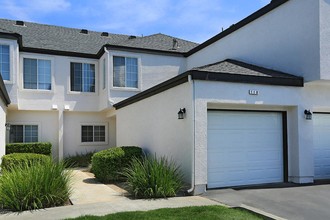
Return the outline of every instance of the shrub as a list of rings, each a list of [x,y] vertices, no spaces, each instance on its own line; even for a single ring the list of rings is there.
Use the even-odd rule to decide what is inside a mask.
[[[6,154],[19,153],[34,153],[47,155],[51,155],[52,147],[51,143],[47,142],[39,142],[35,143],[15,143],[7,144],[6,147]]]
[[[20,165],[26,165],[30,166],[30,165],[35,163],[36,162],[45,163],[51,159],[50,156],[42,155],[43,154],[25,153],[12,153],[14,154],[4,155],[2,158],[1,169],[4,170],[10,170],[14,167]]]
[[[123,174],[127,179],[128,190],[134,197],[139,198],[163,198],[176,196],[177,192],[183,187],[183,175],[180,170],[180,167],[175,164],[173,160],[168,161],[167,157],[163,157],[157,158],[156,155],[146,157],[141,160],[136,158],[132,160],[129,167],[125,168]]]
[[[142,158],[142,149],[138,147],[130,147],[116,147],[101,151],[94,154],[92,158],[92,169],[95,176],[98,180],[104,183],[121,180],[124,178],[121,174],[124,168],[128,165],[133,157]]]
[[[65,158],[66,164],[70,167],[88,167],[91,163],[92,157],[95,152],[87,152],[85,153],[76,153],[76,155],[72,156],[67,156],[69,157]]]
[[[0,206],[5,209],[16,211],[31,210],[59,206],[63,205],[68,202],[71,191],[71,187],[69,184],[71,177],[71,172],[65,170],[65,165],[63,162],[59,163],[55,163],[49,159],[46,163],[42,163],[35,161],[30,164],[20,164],[13,167],[10,171],[4,170],[0,179]]]

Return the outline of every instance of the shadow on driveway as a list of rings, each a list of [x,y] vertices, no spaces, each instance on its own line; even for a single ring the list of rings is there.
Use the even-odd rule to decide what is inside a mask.
[[[330,219],[330,180],[326,181],[320,181],[315,184],[298,185],[289,183],[271,184],[246,187],[217,189],[208,190],[203,196],[207,198],[233,207],[248,206],[258,209],[283,218],[293,220],[321,220]]]

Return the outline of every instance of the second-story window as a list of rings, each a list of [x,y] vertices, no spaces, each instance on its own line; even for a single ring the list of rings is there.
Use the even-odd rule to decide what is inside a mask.
[[[113,86],[116,87],[121,87],[138,88],[138,62],[137,58],[133,58],[125,57],[114,56],[113,59]]]
[[[95,64],[79,63],[72,62],[71,65],[71,72],[70,76],[71,84],[71,91],[84,92],[95,92]]]
[[[4,81],[5,80],[10,80],[10,58],[9,45],[0,45],[0,73]]]
[[[24,58],[23,61],[23,83],[24,89],[28,89],[47,90],[51,90],[51,61],[49,60],[38,59]]]

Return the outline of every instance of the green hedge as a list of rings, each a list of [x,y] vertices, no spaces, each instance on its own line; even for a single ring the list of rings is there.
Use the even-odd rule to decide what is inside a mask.
[[[19,153],[34,153],[38,154],[51,155],[52,147],[51,143],[47,142],[38,142],[34,143],[15,143],[7,144],[6,147],[6,154]]]
[[[51,159],[50,156],[42,155],[43,154],[25,153],[12,153],[14,154],[4,155],[2,158],[1,169],[6,170],[11,170],[11,168],[16,166],[25,165],[29,166],[34,163],[37,162],[43,163],[43,162],[47,163],[46,162]]]
[[[101,151],[94,154],[92,158],[92,170],[98,180],[104,183],[121,180],[123,179],[122,173],[124,168],[128,166],[133,158],[141,158],[143,153],[141,148],[132,146],[128,146],[124,147],[116,147]]]

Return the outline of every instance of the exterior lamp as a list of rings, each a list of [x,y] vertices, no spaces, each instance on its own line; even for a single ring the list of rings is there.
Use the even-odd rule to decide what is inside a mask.
[[[311,111],[306,109],[304,112],[305,116],[305,119],[308,120],[312,120],[312,112]]]
[[[10,131],[8,130],[10,130],[10,126],[12,126],[8,123],[5,123],[6,130]]]
[[[186,113],[186,109],[184,108],[180,108],[179,112],[178,113],[178,119],[184,119],[185,113]]]

